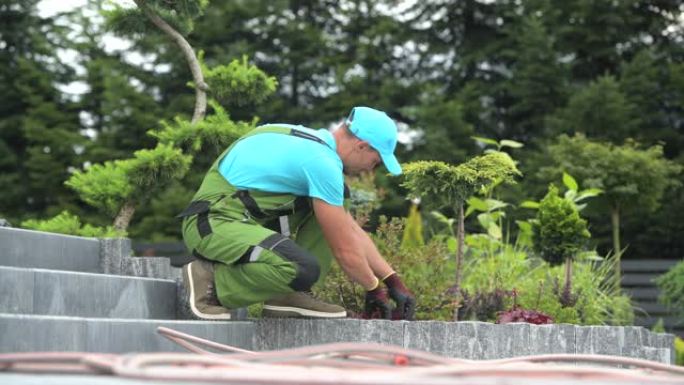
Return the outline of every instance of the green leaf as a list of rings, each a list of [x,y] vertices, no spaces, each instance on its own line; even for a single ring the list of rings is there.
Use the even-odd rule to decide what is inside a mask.
[[[600,195],[603,191],[603,190],[596,188],[591,188],[593,189],[588,189],[581,191],[575,199],[576,202],[580,201],[587,198],[594,197]]]
[[[577,191],[579,187],[575,179],[569,174],[563,171],[563,175],[562,179],[565,186],[570,190],[572,190]]]
[[[457,249],[457,241],[455,237],[451,237],[447,238],[447,248],[450,253],[455,253]]]
[[[450,224],[449,217],[448,219],[445,215],[438,211],[435,210],[430,212],[431,215],[440,222],[444,224]]]
[[[493,146],[498,146],[499,143],[495,140],[487,138],[474,136],[471,136],[471,138],[479,142],[486,144],[495,145]]]
[[[501,147],[503,147],[520,148],[524,146],[522,143],[516,141],[503,139],[499,143]]]
[[[595,261],[599,262],[604,261],[604,257],[603,259],[595,250],[590,250],[592,251],[588,251],[582,252],[578,254],[578,258],[581,260],[591,261]]]
[[[489,210],[489,207],[486,201],[474,196],[473,196],[468,199],[467,203],[468,207],[464,217],[466,217],[474,211],[476,211],[485,212]]]
[[[564,195],[564,198],[569,201],[574,202],[577,195],[577,191],[575,190],[569,189],[571,190],[567,190]]]
[[[505,218],[506,217],[506,213],[503,211],[492,211],[494,212],[490,212],[490,214],[493,220],[497,221],[501,218]]]
[[[527,201],[523,201],[520,205],[519,207],[524,208],[534,209],[538,209],[539,207],[539,202],[533,201],[529,201],[529,200]]]
[[[520,220],[516,220],[515,223],[517,224],[521,231],[532,231],[532,226],[530,222]]]
[[[509,204],[504,202],[500,200],[492,199],[488,199],[484,202],[486,202],[488,212],[489,211],[494,211],[508,206]]]
[[[496,224],[494,223],[490,223],[488,228],[487,229],[488,234],[492,237],[498,240],[502,239],[502,231],[500,227]]]
[[[483,228],[485,229],[489,229],[490,225],[494,224],[495,220],[491,214],[487,213],[482,213],[477,216],[478,221]]]

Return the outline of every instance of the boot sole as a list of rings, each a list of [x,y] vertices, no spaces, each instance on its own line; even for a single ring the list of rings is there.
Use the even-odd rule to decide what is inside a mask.
[[[304,317],[309,318],[345,318],[348,312],[344,311],[334,313],[317,311],[313,310],[294,307],[268,305],[263,305],[262,315],[266,317],[279,318],[300,318]]]
[[[203,313],[198,310],[195,305],[195,301],[194,282],[192,276],[192,262],[183,267],[183,273],[184,283],[188,283],[185,288],[188,295],[188,305],[192,314],[197,318],[201,320],[231,320],[231,313],[221,314],[209,314]]]

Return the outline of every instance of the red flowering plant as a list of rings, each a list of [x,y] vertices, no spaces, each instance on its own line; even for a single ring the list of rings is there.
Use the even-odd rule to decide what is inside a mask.
[[[526,309],[521,308],[516,302],[518,293],[514,288],[510,293],[514,302],[512,308],[506,311],[497,312],[496,324],[502,324],[516,322],[524,322],[534,324],[549,324],[553,323],[553,318],[539,311]]]

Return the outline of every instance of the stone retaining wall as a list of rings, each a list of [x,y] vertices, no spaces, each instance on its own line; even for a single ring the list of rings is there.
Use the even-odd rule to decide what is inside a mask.
[[[346,319],[336,320],[269,319],[216,323],[147,319],[143,315],[158,314],[142,308],[136,310],[142,319],[121,320],[90,315],[91,318],[59,317],[53,315],[77,316],[81,314],[77,306],[87,307],[87,301],[76,301],[79,296],[70,296],[74,303],[64,302],[64,311],[57,311],[52,305],[38,306],[48,288],[44,287],[29,297],[30,290],[19,290],[17,282],[23,274],[30,277],[49,276],[64,284],[63,288],[92,286],[92,293],[111,292],[116,287],[138,287],[133,283],[121,283],[122,277],[103,276],[101,280],[97,278],[97,273],[155,278],[174,279],[179,288],[180,269],[172,267],[164,257],[133,257],[129,239],[94,239],[0,227],[0,266],[9,266],[1,272],[5,277],[0,285],[0,325],[2,345],[13,347],[8,341],[17,339],[15,351],[64,350],[69,345],[56,341],[48,346],[44,338],[28,331],[40,329],[65,338],[82,335],[90,351],[117,352],[146,346],[124,332],[130,328],[153,339],[155,325],[172,324],[192,330],[208,330],[197,336],[211,339],[217,335],[224,336],[221,342],[259,350],[269,350],[336,342],[373,342],[426,351],[447,356],[471,359],[493,359],[517,356],[554,353],[614,355],[646,359],[666,363],[674,362],[673,335],[653,333],[641,327],[581,326],[566,324],[547,325],[515,324],[498,325],[481,322],[395,321]],[[98,335],[82,331],[104,329],[117,325],[109,335],[118,344],[110,348],[98,342]],[[144,298],[137,294],[126,296],[125,300],[146,307]],[[81,335],[71,330],[78,323]],[[79,272],[83,274],[67,274],[63,271]],[[167,281],[158,285],[174,285]],[[163,314],[170,313],[170,304]],[[25,281],[26,287],[36,287]],[[26,303],[25,310],[17,307]]]
[[[256,350],[270,350],[336,342],[373,342],[426,351],[451,357],[471,359],[495,359],[526,355],[551,354],[594,354],[611,355],[645,359],[666,363],[674,362],[673,335],[664,333],[654,333],[642,327],[626,326],[580,326],[568,324],[535,325],[523,323],[516,323],[499,325],[485,322],[398,321],[342,319],[337,320],[262,319],[255,322],[254,346]]]

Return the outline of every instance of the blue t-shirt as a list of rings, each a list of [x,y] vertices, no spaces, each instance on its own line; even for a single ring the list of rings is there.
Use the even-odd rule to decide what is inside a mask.
[[[325,129],[315,130],[301,126],[282,124],[274,124],[274,126],[294,128],[322,139],[327,145],[309,139],[278,133],[261,133],[240,140],[219,163],[219,172],[232,185],[238,188],[279,193],[289,193],[299,196],[316,197],[334,206],[342,206],[344,197],[344,187],[343,164],[336,152],[336,143],[331,133]]]

